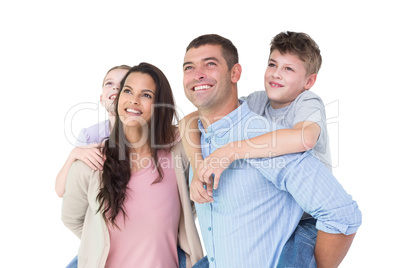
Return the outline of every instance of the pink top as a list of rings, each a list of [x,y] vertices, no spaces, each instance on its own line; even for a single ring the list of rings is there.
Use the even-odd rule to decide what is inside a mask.
[[[164,179],[161,182],[152,184],[159,176],[157,171],[153,163],[137,172],[133,173],[129,182],[125,205],[127,216],[125,222],[121,212],[116,218],[116,222],[121,230],[108,225],[110,238],[110,249],[107,261],[105,267],[142,267],[163,268],[178,267],[177,242],[177,238],[180,213],[180,203],[175,172],[173,163],[171,153],[161,152],[158,154],[160,161],[159,165],[163,168]]]

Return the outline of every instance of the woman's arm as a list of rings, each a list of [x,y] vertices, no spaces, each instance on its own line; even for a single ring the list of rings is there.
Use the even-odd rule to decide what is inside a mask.
[[[92,144],[85,146],[77,147],[72,150],[68,158],[59,172],[56,178],[55,189],[56,192],[59,197],[63,197],[65,191],[65,187],[68,173],[71,166],[76,160],[81,160],[94,170],[98,169],[102,170],[104,161],[104,158],[102,154],[99,149],[101,145],[97,144]]]
[[[207,189],[204,188],[204,183],[198,179],[198,166],[203,160],[201,151],[200,140],[200,134],[197,123],[199,118],[198,111],[191,113],[182,119],[179,123],[179,127],[183,145],[185,152],[190,162],[193,172],[193,177],[190,186],[190,199],[198,203],[206,203],[213,202],[212,193],[212,184],[207,185]]]
[[[72,164],[67,176],[66,189],[65,193],[63,197],[62,210],[62,221],[66,227],[72,231],[78,238],[81,238],[82,229],[84,224],[85,218],[86,213],[89,205],[88,200],[88,192],[91,175],[92,177],[94,171],[89,168],[85,163],[80,161],[77,161]]]

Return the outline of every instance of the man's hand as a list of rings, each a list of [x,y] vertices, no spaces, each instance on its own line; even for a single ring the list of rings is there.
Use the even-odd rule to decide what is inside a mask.
[[[71,157],[77,160],[81,160],[94,170],[102,170],[105,159],[103,155],[100,150],[100,148],[104,146],[104,144],[89,144],[91,145],[87,145],[74,148],[71,153]]]

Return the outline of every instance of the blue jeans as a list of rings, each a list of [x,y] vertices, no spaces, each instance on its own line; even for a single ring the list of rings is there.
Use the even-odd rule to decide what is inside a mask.
[[[277,268],[315,268],[317,267],[314,254],[315,244],[316,244],[317,230],[315,226],[316,222],[316,219],[309,219],[305,220],[301,220],[296,228],[294,232],[286,243],[282,251]]]
[[[70,261],[70,263],[65,267],[68,268],[77,268],[78,266],[78,260],[77,256],[75,257],[74,258],[74,259]]]
[[[179,268],[186,268],[186,257],[184,252],[179,246],[178,248],[178,254],[179,264]],[[207,258],[205,255],[205,257],[198,261],[192,268],[207,268],[209,267],[209,263]]]
[[[179,268],[186,268],[186,257],[184,252],[179,246],[178,248],[178,252]],[[204,257],[204,258],[198,261],[193,267],[194,268],[207,268],[209,267],[209,263],[207,257]],[[77,256],[65,267],[68,268],[77,268],[78,266],[78,261]]]

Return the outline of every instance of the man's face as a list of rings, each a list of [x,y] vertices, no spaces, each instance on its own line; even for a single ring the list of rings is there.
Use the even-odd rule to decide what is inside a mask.
[[[186,96],[197,108],[209,111],[219,108],[226,100],[230,99],[230,94],[233,94],[233,90],[231,90],[231,73],[222,54],[222,50],[220,45],[204,45],[197,48],[192,48],[188,50],[184,57],[183,72],[183,84]]]

